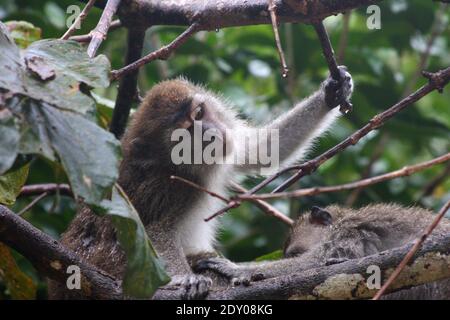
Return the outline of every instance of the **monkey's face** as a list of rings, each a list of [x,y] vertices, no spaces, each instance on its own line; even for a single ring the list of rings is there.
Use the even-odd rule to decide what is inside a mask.
[[[314,249],[315,246],[322,245],[323,241],[326,237],[332,225],[333,221],[332,214],[328,211],[314,205],[309,213],[303,214],[295,223],[285,246],[285,257],[296,257]]]
[[[233,118],[234,114],[224,106],[223,102],[211,93],[202,88],[183,80],[171,80],[156,85],[146,96],[141,106],[135,114],[134,119],[126,138],[134,144],[140,144],[140,148],[148,149],[147,153],[150,157],[156,156],[166,162],[170,161],[176,165],[209,165],[218,163],[231,153],[233,146],[231,135],[227,131],[232,129]]]

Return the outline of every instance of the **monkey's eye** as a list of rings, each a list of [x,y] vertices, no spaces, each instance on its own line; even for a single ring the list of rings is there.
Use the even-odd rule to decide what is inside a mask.
[[[199,105],[193,110],[191,114],[191,118],[195,121],[197,121],[201,120],[204,116],[204,105]]]

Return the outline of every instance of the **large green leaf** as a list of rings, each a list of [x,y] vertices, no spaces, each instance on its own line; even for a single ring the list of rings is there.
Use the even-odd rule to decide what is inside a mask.
[[[136,298],[147,298],[151,297],[158,287],[169,282],[170,279],[165,272],[148,238],[144,227],[137,212],[124,192],[117,184],[113,189],[112,199],[102,201],[102,207],[112,216],[112,220],[118,233],[118,239],[127,256],[127,267],[125,276],[123,282],[123,289],[125,295]]]
[[[89,87],[106,87],[109,83],[108,77],[110,66],[106,57],[102,56],[90,59],[81,45],[73,41],[47,40],[35,42],[21,55],[18,49],[9,36],[5,27],[0,22],[0,68],[5,71],[0,74],[0,101],[16,115],[20,115],[19,127],[20,137],[16,128],[10,123],[0,127],[5,133],[0,139],[6,140],[0,146],[0,158],[6,160],[0,167],[3,171],[9,168],[18,152],[25,154],[40,154],[51,160],[60,159],[76,196],[81,197],[89,204],[98,204],[110,190],[118,175],[118,163],[120,156],[120,145],[112,134],[102,129],[94,122],[95,102],[86,91]]]

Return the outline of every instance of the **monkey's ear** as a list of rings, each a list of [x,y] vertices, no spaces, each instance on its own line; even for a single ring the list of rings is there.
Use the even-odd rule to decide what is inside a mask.
[[[332,224],[332,218],[331,214],[327,211],[317,206],[313,206],[311,210],[310,217],[309,216],[310,223],[315,224],[321,225],[328,226]]]

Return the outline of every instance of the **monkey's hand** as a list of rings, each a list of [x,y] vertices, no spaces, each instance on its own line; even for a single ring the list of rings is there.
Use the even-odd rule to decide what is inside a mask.
[[[328,107],[332,109],[338,106],[343,102],[349,100],[352,94],[353,90],[353,82],[352,78],[350,74],[345,66],[339,66],[340,76],[340,81],[334,79],[330,77],[322,84],[325,94],[325,102]]]
[[[212,280],[208,277],[202,275],[194,274],[189,274],[185,275],[178,275],[172,276],[172,280],[167,286],[183,287],[183,294],[181,298],[187,300],[193,300],[204,299],[207,295],[212,284]]]
[[[209,271],[213,272],[222,277],[228,280],[231,284],[236,286],[241,285],[248,286],[253,281],[259,281],[264,279],[264,275],[261,273],[254,272],[244,266],[239,266],[225,258],[217,257],[206,258],[208,259],[199,260],[193,267],[194,272],[202,272]]]

